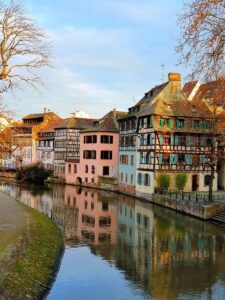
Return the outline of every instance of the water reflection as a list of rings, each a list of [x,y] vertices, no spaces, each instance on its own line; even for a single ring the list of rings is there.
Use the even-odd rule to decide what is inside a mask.
[[[120,288],[120,297],[114,298],[104,286],[101,287],[102,298],[95,299],[105,299],[104,288],[108,299],[134,299],[138,295],[138,299],[199,299],[225,299],[225,231],[214,225],[181,215],[159,207],[153,207],[148,203],[144,203],[125,196],[109,192],[85,189],[79,187],[55,185],[45,190],[20,187],[8,183],[2,184],[2,188],[14,197],[35,208],[53,219],[60,229],[65,237],[65,243],[70,248],[75,248],[81,243],[90,249],[90,255],[96,256],[109,263],[102,272],[106,272],[106,268],[113,268],[120,271],[123,277],[117,275],[121,281],[130,282],[125,294],[119,284],[115,288]],[[62,299],[76,299],[68,296],[68,290]],[[92,290],[85,297],[93,299]],[[53,295],[58,283],[57,279],[53,289]],[[74,270],[77,277],[80,270]],[[53,296],[49,299],[60,299]]]

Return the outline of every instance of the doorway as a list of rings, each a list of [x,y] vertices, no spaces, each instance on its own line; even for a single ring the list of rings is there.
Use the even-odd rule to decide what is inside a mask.
[[[199,176],[197,175],[193,175],[192,178],[192,191],[198,191],[199,185]]]

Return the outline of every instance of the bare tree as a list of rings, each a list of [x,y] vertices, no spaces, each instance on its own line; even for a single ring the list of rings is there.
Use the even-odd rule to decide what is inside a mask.
[[[35,88],[36,86],[43,83],[40,76],[37,71],[41,68],[47,66],[51,66],[51,47],[48,38],[43,30],[36,25],[34,20],[28,17],[23,5],[13,0],[9,1],[0,0],[0,94],[10,89],[12,90],[16,87],[21,87],[24,83]]]
[[[181,31],[181,37],[176,49],[180,56],[180,62],[186,64],[190,68],[189,76],[193,79],[201,79],[209,83],[202,86],[200,91],[192,101],[198,107],[199,111],[205,119],[210,117],[212,126],[207,131],[207,139],[210,145],[209,150],[206,154],[207,158],[205,163],[210,169],[209,198],[212,203],[213,196],[213,183],[219,160],[224,160],[224,149],[221,150],[221,144],[223,146],[225,117],[224,109],[225,101],[225,80],[223,76],[225,75],[225,0],[193,0],[185,4],[183,13],[180,16],[178,21]]]
[[[190,75],[194,78],[202,78],[208,81],[215,80],[224,75],[225,67],[225,60],[224,62],[225,54],[225,0],[193,0],[189,3],[185,4],[183,14],[180,15],[178,21],[181,31],[181,36],[177,48],[178,53],[180,54],[181,62],[186,63],[191,67]]]

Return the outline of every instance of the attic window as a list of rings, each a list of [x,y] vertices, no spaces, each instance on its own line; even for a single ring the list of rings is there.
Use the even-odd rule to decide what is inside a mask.
[[[167,110],[171,111],[172,109],[171,105],[169,104],[167,104]]]
[[[150,96],[152,97],[154,92],[153,91],[152,89],[150,92]]]

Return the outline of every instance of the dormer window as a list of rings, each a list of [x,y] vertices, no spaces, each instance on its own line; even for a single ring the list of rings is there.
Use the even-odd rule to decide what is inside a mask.
[[[176,128],[183,129],[183,128],[187,128],[186,120],[184,119],[176,119]]]

